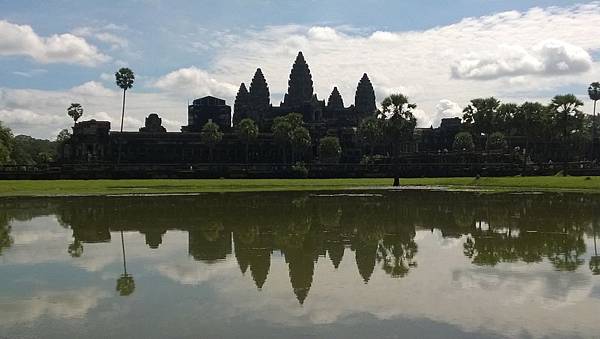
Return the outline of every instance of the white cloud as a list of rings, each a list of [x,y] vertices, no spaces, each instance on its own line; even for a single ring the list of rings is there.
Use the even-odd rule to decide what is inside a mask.
[[[59,35],[55,34],[48,37],[42,37],[37,34],[31,26],[14,24],[0,19],[0,55],[8,56],[21,55],[28,56],[41,63],[67,63],[78,64],[86,66],[93,66],[110,60],[110,57],[102,53],[94,46],[90,44],[84,39],[78,36],[68,33]]]
[[[160,89],[171,92],[182,93],[197,97],[209,95],[231,98],[235,96],[238,87],[228,83],[217,80],[209,73],[201,69],[193,67],[182,68],[167,74],[154,82],[153,86]]]
[[[108,293],[97,288],[92,287],[68,291],[43,291],[35,295],[29,299],[22,298],[3,302],[3,306],[0,310],[0,324],[6,326],[30,323],[42,317],[48,317],[56,319],[67,319],[80,318],[84,316],[91,310],[96,307],[101,300],[108,297]]]
[[[503,77],[516,77],[524,75],[533,75],[548,76],[564,74],[577,74],[585,72],[591,69],[593,61],[589,53],[582,48],[557,40],[546,40],[538,44],[529,50],[521,46],[500,45],[497,49],[483,53],[471,53],[453,64],[451,68],[453,77],[460,79],[467,79],[488,80]]]
[[[320,99],[326,99],[334,85],[338,87],[347,105],[352,105],[357,84],[363,73],[369,73],[379,102],[389,93],[402,92],[418,105],[419,126],[437,125],[441,118],[455,114],[473,98],[493,95],[504,101],[549,100],[549,96],[567,88],[582,88],[574,94],[585,96],[588,83],[600,77],[600,65],[589,56],[600,52],[600,43],[596,31],[600,24],[600,3],[567,7],[536,8],[523,12],[512,11],[483,17],[465,19],[457,23],[421,31],[400,32],[378,31],[367,33],[363,30],[344,27],[303,26],[295,25],[269,26],[259,30],[250,30],[239,33],[227,32],[215,50],[212,64],[203,68],[193,67],[176,69],[166,75],[148,80],[147,85],[154,91],[143,93],[142,80],[128,94],[126,116],[141,122],[148,113],[157,111],[170,131],[178,130],[187,118],[186,100],[208,95],[223,97],[231,105],[240,82],[248,85],[256,68],[261,67],[269,85],[274,106],[279,103],[287,89],[288,76],[296,54],[301,49],[310,67],[316,93]],[[71,124],[64,111],[72,101],[83,103],[85,111],[84,119],[98,112],[108,112],[115,129],[120,121],[120,91],[105,88],[94,80],[68,91],[0,90],[0,110],[24,109],[42,115],[54,115],[65,119],[51,129],[38,124],[32,133],[48,133]],[[459,66],[461,74],[469,75],[466,79],[452,78],[452,69]],[[457,107],[437,107],[445,100],[451,100]],[[113,82],[113,75],[108,73],[101,75],[100,80]],[[120,33],[105,27],[101,31]],[[18,128],[23,132],[29,132],[24,126]],[[488,81],[474,81],[486,77]],[[120,60],[117,65],[128,65]]]
[[[112,130],[118,130],[120,126],[122,97],[122,92],[117,89],[111,89],[106,87],[99,82],[91,81],[64,91],[55,91],[24,89],[14,89],[0,88],[0,121],[4,121],[16,134],[27,134],[35,137],[54,138],[58,130],[72,127],[73,122],[66,114],[67,107],[74,102],[82,104],[84,111],[83,120],[91,119],[111,121]],[[185,101],[175,94],[155,93],[138,93],[135,88],[127,92],[127,99],[124,126],[125,130],[136,131],[143,126],[144,119],[150,112],[158,112],[163,119],[163,124],[169,131],[178,131],[187,117],[187,109]]]
[[[425,113],[420,126],[426,121],[437,122],[437,106],[442,99],[450,99],[463,107],[473,98],[494,95],[500,98],[534,97],[549,101],[548,94],[568,86],[577,86],[583,93],[592,79],[600,77],[600,69],[590,56],[600,49],[596,26],[600,28],[600,3],[566,7],[535,8],[524,12],[511,11],[478,18],[469,18],[453,24],[420,31],[401,32],[377,31],[367,35],[360,31],[334,27],[315,27],[292,25],[267,27],[261,30],[250,30],[229,39],[217,53],[211,74],[219,80],[233,84],[248,83],[257,66],[263,70],[271,91],[273,104],[278,104],[286,91],[289,72],[297,51],[302,50],[311,70],[316,91],[320,99],[326,99],[333,86],[338,86],[346,104],[352,104],[357,83],[364,72],[368,73],[373,83],[379,101],[387,94],[398,91],[408,95]],[[464,81],[452,77],[453,67],[461,74],[472,74],[469,79],[488,77],[490,81]],[[465,59],[465,55],[479,56]]]
[[[109,45],[113,50],[120,49],[126,49],[129,45],[129,41],[125,38],[114,33],[109,31],[119,30],[123,30],[123,28],[113,28],[118,26],[112,26],[108,25],[100,28],[92,27],[79,27],[73,30],[73,34],[94,39],[102,43]]]

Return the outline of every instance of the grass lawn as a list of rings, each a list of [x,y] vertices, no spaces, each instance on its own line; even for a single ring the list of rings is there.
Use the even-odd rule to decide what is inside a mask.
[[[368,188],[383,188],[390,187],[393,181],[391,178],[379,179],[366,179],[186,179],[124,180],[0,180],[0,196],[58,196],[81,195],[138,194],[177,193],[266,191],[316,190],[334,190]],[[600,177],[572,177],[549,176],[545,177],[517,177],[481,178],[477,180],[473,178],[411,178],[401,179],[401,186],[430,186],[452,189],[479,189],[495,191],[530,191],[534,190],[555,191],[575,191],[600,193]]]

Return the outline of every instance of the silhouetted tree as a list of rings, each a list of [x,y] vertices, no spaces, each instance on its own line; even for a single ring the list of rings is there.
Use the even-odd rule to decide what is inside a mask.
[[[13,135],[11,130],[7,127],[3,126],[2,122],[0,120],[0,165],[8,164],[11,160],[11,154],[13,147]]]
[[[84,112],[83,107],[78,103],[72,103],[67,109],[67,114],[73,119],[75,124],[80,119]]]
[[[579,109],[584,103],[572,94],[567,94],[565,95],[558,95],[553,98],[550,107],[551,112],[554,125],[557,131],[560,131],[560,136],[563,149],[562,156],[565,166],[568,159],[568,153],[570,137],[574,134],[582,131],[583,127],[583,121],[584,115]],[[566,167],[562,169],[566,170]]]
[[[468,132],[461,132],[457,134],[456,133],[453,144],[453,149],[456,151],[470,152],[473,151],[475,146],[473,140],[472,135]]]
[[[294,162],[296,158],[296,154],[302,155],[311,145],[312,141],[308,129],[301,127],[296,127],[291,133],[292,157]]]
[[[115,74],[116,82],[117,86],[123,89],[122,115],[121,120],[120,131],[123,132],[124,115],[125,109],[125,105],[126,91],[132,88],[135,80],[135,76],[132,70],[128,68],[121,68]]]
[[[203,127],[201,133],[201,142],[208,147],[209,151],[209,158],[212,163],[213,157],[213,151],[216,145],[221,142],[222,138],[223,138],[223,134],[220,130],[218,125],[212,121],[208,121]]]
[[[506,148],[507,144],[504,134],[500,132],[495,132],[488,136],[486,144],[486,148],[489,150],[503,150]]]
[[[122,247],[123,269],[123,274],[117,279],[116,290],[119,292],[120,296],[129,296],[134,292],[135,288],[135,282],[133,276],[127,273],[126,257],[124,237],[123,230],[120,231]]]
[[[257,139],[259,131],[257,126],[253,120],[249,118],[244,118],[246,119],[241,120],[238,126],[237,132],[240,139],[245,145],[245,162],[248,163],[249,151],[249,144],[253,142]]]
[[[383,136],[383,125],[382,120],[375,117],[369,117],[369,118],[362,120],[358,127],[358,133],[361,139],[368,145],[370,150],[369,155],[372,156],[374,155],[374,150],[377,144],[381,143]]]
[[[321,161],[326,162],[331,162],[335,163],[339,162],[342,151],[338,137],[329,136],[321,139],[319,143],[319,156]]]
[[[468,126],[473,133],[477,136],[483,134],[487,135],[499,130],[498,124],[499,120],[497,115],[500,104],[500,101],[493,97],[487,98],[479,98],[471,100],[471,102],[463,111],[463,120]]]
[[[286,163],[286,149],[291,142],[291,136],[292,126],[286,118],[282,117],[275,118],[272,126],[272,130],[275,143],[280,147],[282,155],[282,161]]]
[[[416,109],[417,105],[409,102],[408,98],[402,94],[393,94],[382,100],[382,112],[384,119],[384,137],[391,146],[394,165],[397,165],[397,159],[400,146],[402,143],[412,140],[415,127],[416,127],[416,119],[412,113]],[[396,168],[394,178],[394,186],[399,186],[399,174]]]

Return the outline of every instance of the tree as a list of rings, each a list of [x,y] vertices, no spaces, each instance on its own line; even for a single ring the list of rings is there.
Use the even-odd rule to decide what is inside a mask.
[[[507,147],[507,143],[504,134],[500,132],[495,132],[488,136],[486,144],[486,149],[491,150],[502,150],[506,148]]]
[[[214,147],[223,139],[223,134],[220,130],[218,125],[210,120],[203,126],[201,133],[201,142],[208,147],[209,151],[209,158],[211,162],[213,159],[213,153]]]
[[[122,247],[123,270],[123,274],[117,279],[116,290],[119,292],[120,296],[129,296],[134,292],[135,288],[135,283],[134,279],[132,275],[128,274],[127,270],[126,261],[126,253],[125,248],[124,235],[123,230],[120,231]]]
[[[249,144],[253,142],[257,139],[259,131],[257,126],[253,120],[249,118],[245,118],[238,123],[238,128],[237,132],[240,139],[245,145],[245,162],[248,163],[249,151]]]
[[[62,129],[58,134],[56,138],[56,142],[60,145],[62,145],[71,138],[71,134],[68,129]]]
[[[290,124],[293,130],[299,127],[303,127],[303,115],[299,113],[290,113],[285,116],[285,118]]]
[[[331,162],[335,163],[339,162],[342,150],[338,138],[333,136],[329,136],[321,139],[319,143],[319,156],[321,161],[326,162]]]
[[[294,161],[296,153],[301,155],[310,147],[312,143],[309,131],[303,127],[296,127],[291,133],[292,156]]]
[[[8,164],[11,160],[11,153],[13,149],[14,138],[11,129],[3,126],[2,122],[0,122],[0,165]]]
[[[76,124],[77,120],[79,120],[83,114],[84,111],[82,106],[78,103],[72,103],[67,109],[67,114],[73,119],[75,124]]]
[[[117,86],[123,89],[122,115],[121,120],[120,131],[123,132],[124,113],[125,109],[126,90],[131,89],[135,80],[135,76],[132,70],[128,68],[121,68],[115,74],[116,82]]]
[[[373,156],[376,145],[380,143],[382,139],[383,135],[383,127],[382,120],[375,117],[370,117],[361,121],[358,127],[358,132],[360,139],[366,143],[370,148],[370,153],[369,155]]]
[[[401,143],[411,140],[416,126],[416,119],[413,113],[417,106],[413,103],[409,103],[408,98],[402,94],[392,94],[384,99],[382,103],[382,111],[384,119],[383,127],[383,135],[392,148],[392,155],[394,164],[397,164],[397,157],[399,149]],[[396,168],[394,176],[394,186],[399,186],[399,174]]]
[[[498,124],[500,120],[498,116],[498,109],[500,105],[500,101],[493,97],[487,98],[479,98],[471,100],[471,102],[463,111],[463,120],[470,128],[475,135],[479,135],[483,134],[487,135],[499,130],[498,128]]]
[[[582,132],[584,124],[584,114],[579,109],[584,103],[572,94],[567,94],[565,95],[558,95],[553,98],[550,107],[553,123],[557,132],[560,131],[563,149],[563,159],[566,163],[568,159],[568,147],[569,137],[579,132]]]
[[[600,100],[600,82],[594,82],[590,84],[588,90],[588,94],[590,98],[593,102],[593,114],[592,131],[591,135],[592,139],[592,149],[591,153],[593,158],[595,158],[595,149],[597,121],[596,120],[596,105],[598,100]]]
[[[496,114],[492,120],[492,126],[493,132],[501,132],[506,135],[510,135],[514,134],[514,132],[511,127],[512,127],[512,122],[518,112],[519,106],[514,103],[502,103],[498,108]]]
[[[457,134],[456,133],[453,144],[453,149],[456,151],[470,152],[474,150],[475,147],[472,136],[469,132],[461,132]]]
[[[384,119],[383,130],[383,134],[385,138],[392,146],[392,153],[394,157],[397,155],[398,149],[401,143],[412,139],[414,130],[416,126],[416,119],[414,116],[413,111],[417,108],[416,104],[409,103],[408,98],[402,94],[392,94],[383,100],[382,105],[382,111]]]
[[[282,154],[282,158],[283,162],[286,162],[286,150],[287,146],[291,143],[291,136],[292,126],[286,118],[282,117],[276,117],[272,126],[273,137],[276,144],[280,147]]]
[[[273,120],[273,124],[271,128],[275,142],[279,145],[282,153],[282,158],[283,162],[286,162],[286,148],[291,144],[292,132],[297,128],[302,127],[303,123],[303,118],[301,114],[297,113],[291,113],[284,116],[277,117]]]
[[[531,137],[541,137],[545,132],[546,127],[545,120],[546,122],[545,115],[547,108],[542,104],[538,102],[525,102],[519,106],[514,115],[511,123],[516,135],[523,136],[525,137],[525,149],[528,150]]]

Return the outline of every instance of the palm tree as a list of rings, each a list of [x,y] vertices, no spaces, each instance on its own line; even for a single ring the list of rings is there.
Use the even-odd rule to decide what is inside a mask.
[[[374,155],[375,148],[377,144],[381,141],[382,135],[382,125],[381,120],[376,117],[370,117],[365,119],[359,124],[358,129],[358,133],[361,139],[369,146],[370,150],[369,155],[372,156]]]
[[[124,116],[125,105],[126,91],[132,88],[135,78],[135,76],[132,70],[128,68],[122,68],[117,72],[115,73],[116,83],[123,91],[122,115],[121,119],[120,132],[123,132],[123,128]]]
[[[215,146],[221,141],[223,137],[223,133],[219,130],[219,126],[210,119],[203,127],[201,133],[201,139],[202,143],[208,147],[209,151],[209,158],[212,163],[213,157],[213,151]]]
[[[596,120],[596,104],[599,99],[600,101],[600,82],[594,82],[588,87],[588,92],[590,99],[594,102],[593,109],[592,132],[592,159],[595,158],[595,154]]]
[[[550,107],[553,113],[555,123],[560,128],[562,133],[563,157],[563,175],[566,175],[566,164],[568,160],[567,152],[568,148],[567,142],[570,135],[573,132],[581,129],[582,117],[582,113],[579,109],[584,103],[572,94],[567,94],[565,95],[558,95],[553,98]]]
[[[73,119],[75,124],[76,124],[77,120],[79,120],[83,114],[84,111],[82,106],[78,103],[72,103],[67,109],[67,114]]]
[[[128,68],[122,68],[117,72],[115,73],[116,83],[123,91],[122,113],[121,120],[120,128],[120,132],[123,132],[124,117],[125,105],[126,91],[132,87],[135,79],[135,76],[132,70]],[[119,141],[118,156],[117,163],[120,163],[121,155],[121,149],[122,145]]]
[[[413,113],[417,106],[413,103],[409,103],[408,98],[402,94],[392,94],[384,99],[382,103],[382,112],[385,119],[384,126],[384,135],[387,140],[392,146],[392,155],[395,168],[397,165],[397,155],[400,144],[405,141],[412,139],[413,133],[416,126],[416,119]],[[394,186],[399,186],[399,174],[396,167],[394,170]]]
[[[116,290],[118,291],[121,296],[129,296],[134,292],[135,288],[135,282],[133,276],[127,273],[125,249],[123,230],[120,231],[122,247],[123,267],[123,273],[117,280]]]
[[[291,135],[292,125],[283,117],[276,117],[272,126],[273,137],[276,144],[280,147],[282,154],[282,161],[286,164],[286,148],[290,143],[291,139]]]
[[[241,120],[238,126],[238,130],[237,131],[238,135],[241,140],[245,145],[245,162],[248,163],[249,153],[249,144],[253,142],[257,139],[259,131],[257,126],[253,120],[249,118],[244,118],[246,119]]]

